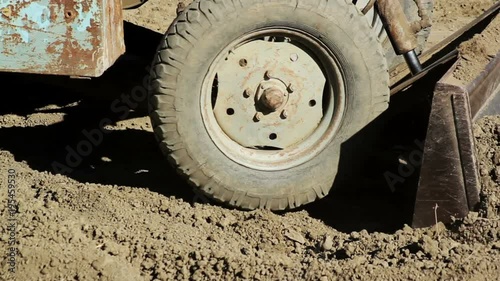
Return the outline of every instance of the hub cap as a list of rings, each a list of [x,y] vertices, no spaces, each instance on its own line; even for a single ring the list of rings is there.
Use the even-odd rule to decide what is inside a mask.
[[[322,46],[314,39],[294,41],[291,36],[262,36],[264,32],[257,32],[253,36],[249,35],[233,45],[228,51],[222,52],[212,65],[211,71],[207,77],[202,95],[202,109],[206,128],[221,151],[238,163],[257,169],[272,170],[285,169],[306,161],[316,154],[332,139],[343,109],[343,83],[339,69],[332,56],[326,49],[312,50],[302,44],[306,43],[317,47]],[[325,69],[319,62],[321,58],[309,54],[321,53],[329,58],[329,69]],[[297,32],[289,32],[303,40],[306,36]],[[328,83],[329,78],[336,81]]]

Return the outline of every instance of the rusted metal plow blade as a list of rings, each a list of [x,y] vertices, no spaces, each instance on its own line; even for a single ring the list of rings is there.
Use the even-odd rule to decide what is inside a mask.
[[[451,222],[453,217],[462,218],[478,206],[480,186],[472,129],[473,120],[486,113],[490,114],[499,113],[498,99],[500,98],[500,52],[488,65],[481,75],[470,84],[464,87],[453,77],[453,73],[458,63],[453,66],[437,84],[435,90],[425,144],[423,159],[413,218],[413,227],[425,227],[434,225],[437,221],[446,223]]]

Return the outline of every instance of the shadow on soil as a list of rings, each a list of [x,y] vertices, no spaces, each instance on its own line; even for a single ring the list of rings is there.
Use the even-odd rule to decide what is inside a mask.
[[[8,100],[0,104],[0,115],[12,114],[25,117],[38,113],[52,113],[53,118],[64,113],[62,122],[54,123],[47,114],[40,118],[49,118],[48,125],[26,126],[16,126],[0,129],[0,147],[11,152],[18,161],[26,161],[30,167],[39,171],[68,172],[67,167],[72,169],[67,175],[77,181],[145,188],[169,196],[175,196],[192,202],[193,194],[190,187],[185,184],[163,158],[153,134],[141,129],[139,124],[136,129],[110,130],[100,128],[101,120],[109,120],[112,124],[125,119],[147,116],[146,104],[138,104],[133,111],[113,110],[113,103],[118,107],[125,108],[124,98],[129,96],[133,88],[143,83],[143,78],[147,76],[150,64],[162,35],[125,22],[125,33],[127,53],[101,77],[90,80],[86,79],[70,79],[66,77],[13,74],[1,74],[0,81],[3,85],[21,85],[15,94],[10,94]],[[77,150],[83,141],[89,143],[88,135],[92,135],[94,140],[101,140],[83,148],[89,156],[80,157],[69,150]],[[59,106],[42,109],[48,105]],[[89,132],[86,136],[83,131]]]
[[[364,229],[370,232],[395,232],[406,224],[411,226],[422,157],[427,126],[430,112],[433,92],[435,83],[439,80],[452,63],[448,63],[439,67],[417,82],[411,87],[391,97],[390,107],[387,111],[352,138],[342,145],[339,169],[334,185],[335,187],[325,199],[305,207],[311,215],[322,220],[327,224],[340,231],[346,232],[359,231]]]
[[[392,108],[348,141],[342,145],[339,169],[332,191],[325,199],[304,208],[313,216],[322,220],[329,225],[340,231],[347,232],[366,230],[370,232],[394,232],[406,224],[411,225],[414,204],[425,137],[427,112],[429,103],[425,100],[411,101],[404,97],[405,102],[412,102],[421,112],[411,112],[399,113],[392,109],[398,105],[392,100]]]
[[[415,170],[391,187],[384,176],[388,171],[398,176],[401,165],[398,161],[417,149],[415,140],[424,140],[426,120],[429,108],[429,98],[424,93],[431,93],[433,89],[425,86],[435,84],[428,81],[392,98],[391,109],[342,147],[341,167],[335,188],[328,197],[304,208],[314,217],[344,233],[365,229],[369,231],[392,232],[411,222],[415,191],[418,175],[418,165],[414,166]],[[61,77],[9,74],[1,74],[0,81],[5,85],[12,83],[22,85],[14,95],[9,95],[9,101],[0,104],[0,115],[12,114],[24,116],[39,112],[64,113],[64,119],[59,123],[26,127],[0,128],[0,147],[11,152],[18,161],[26,161],[30,167],[37,170],[54,172],[54,162],[67,164],[68,147],[75,149],[81,141],[89,139],[81,132],[92,132],[99,128],[99,123],[106,118],[114,122],[122,120],[123,115],[111,109],[113,101],[121,99],[143,80],[162,35],[130,24],[126,24],[127,54],[100,78],[89,80],[77,80]],[[123,130],[102,130],[102,142],[92,146],[91,151],[68,176],[78,181],[145,188],[169,196],[174,196],[192,203],[194,192],[176,173],[163,158],[152,133],[138,129]],[[140,106],[128,113],[126,119],[145,116],[147,111]],[[58,105],[63,108],[39,110],[46,105]],[[369,143],[367,136],[377,136]]]

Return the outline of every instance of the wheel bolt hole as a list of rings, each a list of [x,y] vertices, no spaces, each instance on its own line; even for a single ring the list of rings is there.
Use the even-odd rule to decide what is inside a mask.
[[[272,140],[276,140],[277,138],[277,134],[273,133],[269,135],[269,139]]]
[[[312,107],[316,106],[317,103],[316,100],[310,100],[309,102],[309,106]]]
[[[248,63],[249,62],[245,59],[240,59],[239,64],[241,67],[246,67]]]
[[[235,110],[232,108],[228,108],[226,112],[228,116],[229,115],[231,116],[235,114]]]

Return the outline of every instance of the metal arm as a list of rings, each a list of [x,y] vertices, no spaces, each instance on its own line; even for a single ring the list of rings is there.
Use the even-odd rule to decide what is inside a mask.
[[[415,52],[417,45],[417,40],[414,32],[407,19],[399,0],[377,0],[376,5],[379,14],[382,20],[384,27],[397,55],[403,55],[413,75],[419,74],[422,70],[422,66]]]

